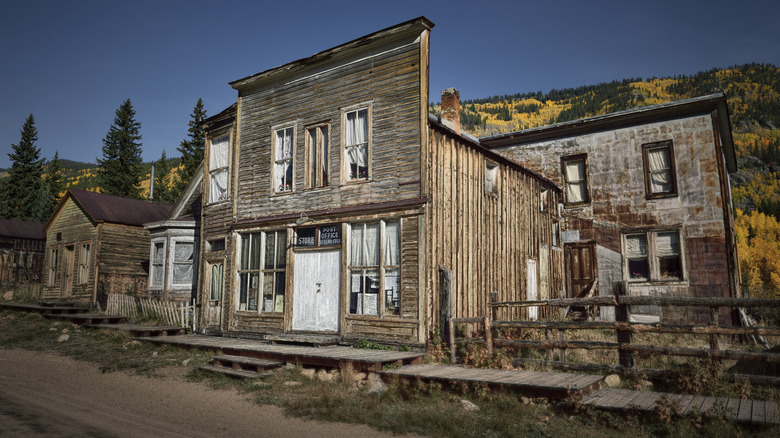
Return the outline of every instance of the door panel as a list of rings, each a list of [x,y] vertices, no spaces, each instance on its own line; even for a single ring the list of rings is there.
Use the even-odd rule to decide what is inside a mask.
[[[595,254],[595,243],[590,243],[580,244],[566,244],[564,249],[567,277],[567,298],[575,298],[584,293],[595,279],[597,274]]]
[[[74,256],[74,246],[65,246],[64,260],[63,281],[61,292],[61,296],[64,298],[70,298],[72,294],[73,282]]]
[[[296,253],[295,262],[292,330],[319,331],[339,331],[339,326],[341,253],[340,249],[329,251],[303,252]]]

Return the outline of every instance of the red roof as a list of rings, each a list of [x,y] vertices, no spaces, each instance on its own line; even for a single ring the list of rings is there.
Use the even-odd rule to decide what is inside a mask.
[[[89,191],[78,189],[70,189],[64,198],[71,196],[87,213],[93,221],[137,226],[141,226],[146,223],[164,220],[172,209],[172,205],[126,198]]]

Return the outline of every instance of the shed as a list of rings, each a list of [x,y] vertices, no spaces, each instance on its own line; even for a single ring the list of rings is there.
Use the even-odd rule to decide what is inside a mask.
[[[0,219],[0,283],[39,283],[41,279],[45,241],[42,223]]]

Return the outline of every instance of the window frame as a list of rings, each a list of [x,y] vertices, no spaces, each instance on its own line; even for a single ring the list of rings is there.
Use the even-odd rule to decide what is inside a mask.
[[[673,197],[678,196],[676,170],[674,149],[672,140],[665,140],[657,142],[642,144],[643,167],[646,199],[655,199]],[[666,148],[668,152],[669,159],[670,187],[669,191],[663,191],[653,192],[650,165],[649,154],[651,150],[661,149]]]
[[[54,287],[56,284],[59,262],[59,246],[54,246],[49,249],[49,260],[48,273],[49,275],[47,283],[49,287]]]
[[[236,303],[235,310],[242,312],[251,312],[257,314],[270,313],[283,314],[286,306],[285,301],[287,293],[287,275],[289,236],[287,229],[273,229],[267,230],[239,233],[239,253],[236,274],[237,280]],[[273,235],[278,244],[278,236],[282,236],[282,241],[284,245],[283,265],[277,266],[278,256],[273,258],[274,266],[268,269],[265,264],[267,245],[269,235]],[[272,279],[271,293],[274,310],[264,310],[265,298],[265,277],[270,274]],[[242,268],[243,264],[244,247],[248,242],[250,246],[246,254],[250,257],[246,269]],[[259,237],[260,241],[258,254],[252,254],[252,242]],[[244,281],[241,275],[247,275],[246,298],[242,297],[241,289]],[[251,308],[251,290],[255,290],[257,303],[255,308]],[[278,254],[279,246],[275,242],[274,247],[275,254]],[[252,287],[253,278],[257,278],[256,287]],[[253,268],[254,257],[257,257],[257,266]]]
[[[218,135],[208,136],[209,146],[209,155],[208,168],[209,177],[208,204],[212,204],[216,203],[225,202],[230,199],[230,169],[231,157],[232,131]],[[218,168],[212,168],[213,147],[215,140],[221,140],[227,136],[227,142],[226,146],[227,152],[226,165]],[[211,182],[215,180],[217,173],[226,172],[225,193],[224,198],[215,198],[213,187],[215,185]]]
[[[499,167],[498,163],[485,159],[485,189],[486,193],[493,195],[497,194],[499,189],[498,186],[499,180],[498,182]]]
[[[196,268],[195,263],[197,251],[197,247],[193,237],[172,237],[169,244],[170,250],[166,253],[169,254],[168,261],[169,268],[168,271],[170,272],[168,284],[169,287],[186,286],[192,286],[192,283],[195,277],[195,270]],[[176,246],[181,243],[187,243],[192,245],[192,260],[188,262],[176,261]],[[188,282],[181,283],[177,283],[175,274],[177,265],[188,265],[192,266],[192,274]]]
[[[165,274],[167,255],[167,248],[168,246],[166,238],[162,237],[163,238],[156,238],[151,240],[150,257],[149,270],[150,268],[150,274],[149,289],[163,289],[166,283]],[[155,261],[155,246],[160,243],[162,244],[162,259],[158,262]],[[155,271],[159,269],[162,273],[161,279],[159,284],[155,284]]]
[[[304,170],[304,189],[310,189],[328,187],[331,179],[330,173],[331,139],[331,124],[326,122],[311,125],[304,128],[304,133],[305,137]],[[315,134],[314,144],[312,144],[312,130]],[[327,132],[323,134],[323,129]]]
[[[218,261],[220,262],[209,263],[209,295],[209,301],[222,301],[224,293],[224,261]],[[218,280],[215,276],[215,268],[218,272]],[[215,289],[219,292],[215,294]]]
[[[91,242],[85,242],[80,245],[79,250],[79,260],[77,280],[77,284],[82,285],[88,283],[89,279],[89,272],[91,252]]]
[[[683,282],[687,281],[687,269],[685,257],[685,239],[683,229],[679,227],[673,228],[664,228],[652,229],[630,230],[621,232],[621,240],[624,278],[630,283],[658,283]],[[629,262],[626,237],[640,235],[644,236],[647,244],[647,252],[646,256],[648,273],[648,278],[631,278],[631,273],[629,267]],[[678,250],[676,255],[679,265],[679,276],[674,277],[668,276],[666,277],[662,276],[662,265],[661,261],[662,255],[659,254],[658,241],[658,236],[664,234],[670,234],[673,233],[677,235]]]
[[[586,153],[571,155],[561,157],[561,173],[563,182],[564,194],[564,205],[567,207],[575,207],[589,204],[591,201],[591,195],[589,175],[588,157]],[[575,181],[569,181],[566,170],[566,164],[574,161],[583,161],[584,169],[584,179]],[[580,201],[569,201],[569,184],[584,184],[585,190],[584,199]]]
[[[296,159],[297,127],[295,122],[274,125],[271,129],[271,185],[272,193],[276,195],[281,195],[295,192]],[[276,155],[278,132],[291,130],[290,142],[291,140],[291,154],[289,158],[285,158],[279,159]],[[284,162],[289,162],[290,168],[290,180],[284,185],[285,189],[280,190],[281,185],[277,183],[277,165]]]
[[[348,224],[348,249],[346,270],[348,277],[348,298],[347,315],[352,316],[387,318],[398,318],[403,317],[402,312],[403,299],[401,274],[403,264],[401,251],[402,245],[402,218],[390,218],[377,221],[357,222]],[[367,248],[365,239],[367,226],[379,224],[378,249],[378,264],[374,265],[365,264],[353,265],[353,228],[358,226],[363,227],[363,242],[361,246],[364,252]],[[366,309],[367,284],[371,270],[376,272],[379,278],[377,297],[377,313],[365,313]],[[388,241],[387,224],[397,224],[397,256],[398,264],[391,264],[387,261]],[[388,272],[397,271],[397,303],[394,307],[388,306],[388,292],[393,290],[388,288]],[[361,275],[360,288],[358,292],[354,292],[353,275]],[[357,302],[360,295],[361,310],[357,312]],[[353,302],[356,304],[353,313]],[[362,256],[365,261],[366,252]],[[394,311],[387,311],[394,308]]]
[[[343,108],[341,119],[341,133],[342,145],[341,149],[342,163],[342,182],[349,184],[352,183],[359,183],[371,181],[373,177],[372,158],[373,140],[372,127],[373,119],[372,102],[368,102]],[[356,113],[362,110],[366,110],[366,175],[363,179],[359,175],[359,167],[357,178],[351,178],[350,161],[348,155],[348,149],[359,147],[364,143],[347,144],[347,121],[349,113]]]

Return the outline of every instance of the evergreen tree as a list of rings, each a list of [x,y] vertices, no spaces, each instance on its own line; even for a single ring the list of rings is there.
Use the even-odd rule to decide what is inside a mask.
[[[48,163],[44,181],[47,189],[51,207],[49,213],[49,217],[60,200],[62,192],[66,191],[65,183],[61,176],[62,167],[57,150],[53,159]]]
[[[165,150],[163,150],[160,159],[155,164],[154,186],[153,199],[156,202],[171,204],[173,204],[176,200],[175,194],[170,184],[171,169],[166,154]]]
[[[203,159],[205,144],[205,133],[201,124],[206,119],[206,114],[201,97],[199,98],[191,115],[191,119],[188,123],[189,127],[188,131],[187,138],[182,141],[177,149],[182,155],[182,168],[179,172],[173,190],[174,197],[178,198],[185,189]]]
[[[141,198],[140,182],[143,175],[141,152],[141,146],[140,123],[135,120],[135,112],[129,98],[116,110],[114,121],[103,141],[103,159],[97,158],[99,167],[97,175],[102,192],[113,195],[129,198]]]
[[[26,120],[21,131],[21,138],[18,144],[11,145],[13,152],[8,154],[12,162],[8,178],[4,181],[2,193],[2,214],[3,218],[27,221],[45,221],[48,217],[45,207],[45,199],[41,199],[43,186],[41,178],[44,160],[40,158],[40,148],[35,144],[38,139],[38,135],[33,116],[31,113]]]

